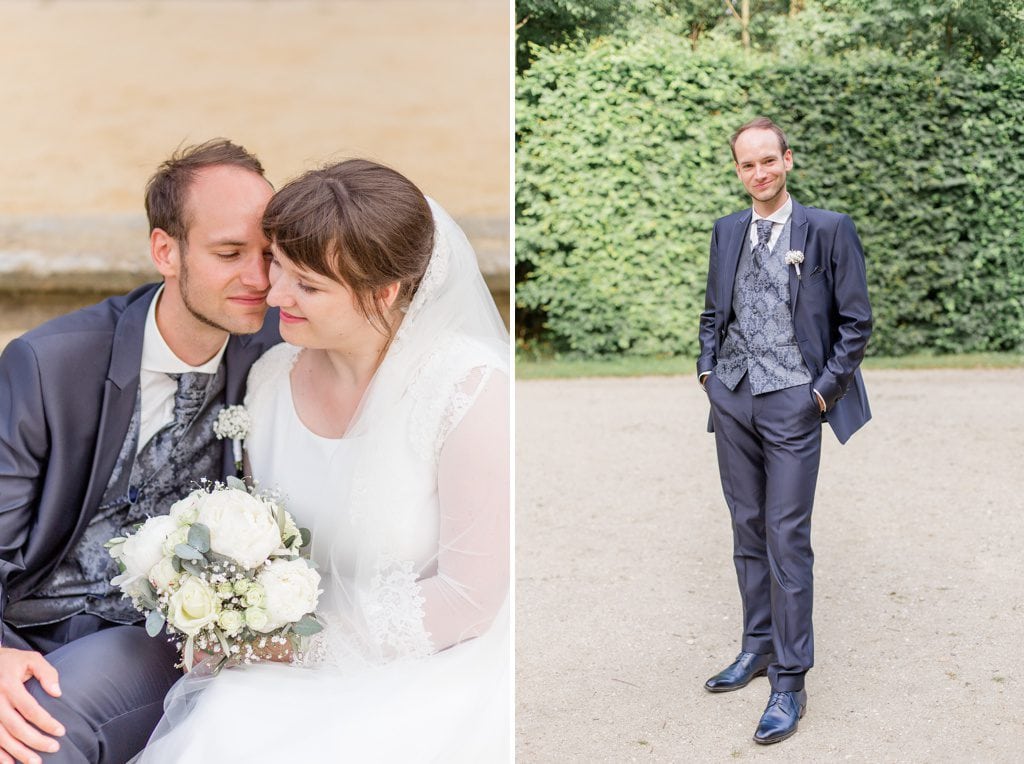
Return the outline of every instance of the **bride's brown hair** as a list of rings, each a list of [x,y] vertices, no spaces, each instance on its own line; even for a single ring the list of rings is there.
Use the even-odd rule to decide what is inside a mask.
[[[428,203],[420,189],[398,172],[369,160],[352,159],[306,173],[282,187],[270,201],[264,213],[262,225],[264,234],[290,260],[300,267],[343,283],[350,288],[363,315],[389,337],[392,327],[379,294],[389,285],[399,282],[399,291],[392,308],[407,308],[427,268],[433,245],[434,224]]]

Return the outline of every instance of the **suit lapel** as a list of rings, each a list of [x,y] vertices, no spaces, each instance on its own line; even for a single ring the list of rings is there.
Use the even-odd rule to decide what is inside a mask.
[[[791,219],[790,242],[790,250],[804,252],[806,262],[806,254],[805,250],[808,228],[806,209],[794,199]],[[801,280],[797,275],[795,267],[787,265],[789,280],[791,313],[795,316],[797,302],[801,284]],[[802,275],[806,270],[801,266]]]
[[[225,390],[225,407],[242,404],[245,384],[252,361],[252,351],[247,350],[249,345],[255,335],[248,335],[242,336],[234,335],[230,337],[225,353],[224,362],[226,375]],[[233,442],[227,439],[223,440],[222,458],[222,467],[224,475],[234,475],[236,471],[233,450]]]
[[[224,361],[226,373],[225,394],[225,405],[230,406],[243,404],[250,367],[263,352],[281,339],[278,330],[279,313],[275,307],[267,311],[263,328],[257,334],[247,335],[234,335],[230,338],[225,352]],[[224,474],[235,474],[233,447],[231,441],[224,440]]]
[[[111,350],[111,358],[100,411],[99,426],[88,485],[83,505],[84,509],[98,505],[106,486],[126,436],[138,393],[143,339],[149,306],[156,291],[155,286],[150,294],[129,304],[117,322]],[[82,512],[80,524],[91,519],[91,513]]]
[[[719,296],[719,303],[724,307],[724,313],[721,319],[721,326],[726,325],[732,312],[732,299],[736,274],[745,236],[749,232],[752,215],[752,211],[748,210],[734,224],[731,231],[727,231],[728,238],[723,244],[721,270],[724,278],[721,282],[721,287],[723,291]]]

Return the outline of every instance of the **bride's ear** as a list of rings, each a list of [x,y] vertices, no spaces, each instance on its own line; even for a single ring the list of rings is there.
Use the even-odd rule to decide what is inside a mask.
[[[401,281],[395,281],[377,291],[377,297],[381,304],[387,309],[392,309],[400,291],[401,285]]]

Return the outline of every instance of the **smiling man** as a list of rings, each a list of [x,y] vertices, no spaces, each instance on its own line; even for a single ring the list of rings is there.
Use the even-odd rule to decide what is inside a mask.
[[[150,639],[138,624],[140,615],[108,582],[119,571],[102,544],[149,516],[164,512],[200,479],[218,480],[235,471],[229,441],[217,442],[211,426],[222,407],[242,402],[248,369],[267,347],[279,341],[276,315],[265,323],[269,246],[261,231],[261,215],[273,192],[257,159],[238,145],[220,139],[183,150],[162,165],[146,187],[151,256],[164,281],[51,321],[8,344],[0,361],[0,760],[67,762],[124,762],[142,748],[161,715],[164,694],[178,677],[176,649],[164,639]]]
[[[735,563],[743,609],[742,649],[734,662],[704,684],[709,692],[725,692],[743,688],[755,677],[768,674],[771,687],[770,699],[753,738],[758,744],[778,743],[794,733],[807,705],[804,677],[813,664],[811,515],[820,458],[822,420],[827,420],[842,444],[871,417],[859,368],[872,328],[863,251],[852,221],[846,215],[800,205],[788,193],[786,180],[794,159],[783,130],[763,116],[742,126],[732,136],[731,145],[737,174],[752,201],[752,207],[717,220],[712,233],[705,308],[700,317],[698,375],[711,403],[709,430],[714,430],[722,486],[732,519]]]

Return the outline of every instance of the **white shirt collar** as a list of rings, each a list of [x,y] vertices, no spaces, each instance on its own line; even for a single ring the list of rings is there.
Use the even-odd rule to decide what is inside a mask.
[[[792,195],[787,195],[787,199],[783,206],[768,216],[761,216],[755,210],[753,213],[752,224],[759,220],[765,219],[770,220],[776,224],[785,224],[788,220],[792,213],[793,203]]]
[[[218,352],[207,362],[197,367],[191,366],[177,357],[168,345],[159,330],[156,319],[156,307],[164,289],[162,284],[152,300],[148,311],[145,328],[141,364],[141,370],[167,374],[176,374],[190,372],[198,372],[210,374],[216,373],[228,342],[228,337]]]

